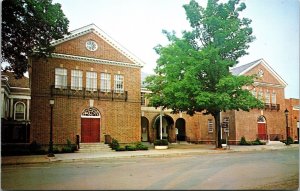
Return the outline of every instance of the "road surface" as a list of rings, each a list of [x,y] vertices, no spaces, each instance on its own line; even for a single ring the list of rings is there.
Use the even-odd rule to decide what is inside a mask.
[[[270,190],[279,189],[298,189],[299,171],[299,148],[291,148],[291,149],[268,151],[244,152],[212,154],[194,154],[183,156],[178,156],[147,158],[124,158],[106,159],[64,163],[60,162],[41,164],[14,165],[2,166],[1,189],[10,190],[24,189],[37,190],[60,190],[69,189],[90,190],[94,189],[98,190],[103,189],[165,189],[169,190],[180,189],[213,189],[217,190],[232,189],[266,189]]]

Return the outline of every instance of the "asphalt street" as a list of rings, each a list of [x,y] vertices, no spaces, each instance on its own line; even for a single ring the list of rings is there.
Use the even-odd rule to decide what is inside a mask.
[[[241,152],[232,153],[210,154],[189,154],[178,156],[170,156],[150,158],[149,157],[100,159],[87,161],[46,163],[2,166],[1,187],[6,190],[16,190],[20,189],[39,190],[53,190],[78,189],[82,190],[133,189],[162,189],[166,190],[183,189],[213,189],[217,190],[232,189],[285,189],[294,190],[298,189],[299,181],[299,148],[291,148],[283,150]]]

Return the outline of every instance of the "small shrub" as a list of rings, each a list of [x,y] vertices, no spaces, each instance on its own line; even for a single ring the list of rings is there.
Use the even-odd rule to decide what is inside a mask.
[[[154,143],[155,146],[164,146],[168,145],[168,141],[165,139],[161,139],[163,140],[155,140]]]
[[[245,137],[243,136],[242,136],[239,144],[242,145],[250,145],[250,143],[246,141]]]
[[[256,138],[256,140],[251,142],[252,145],[263,145],[263,143],[258,139],[260,138]]]
[[[70,140],[68,138],[67,141],[67,145],[62,148],[61,152],[64,153],[73,153],[76,149],[77,151],[77,148],[75,144],[72,144]]]
[[[126,145],[125,148],[126,151],[136,151],[136,147],[131,145]]]
[[[288,142],[288,144],[293,144],[294,143],[293,139],[289,136],[287,140]],[[286,144],[287,144],[285,139],[284,141],[281,141]]]
[[[138,142],[138,144],[137,142],[135,146],[137,150],[148,150],[148,148],[145,144],[144,146],[141,142]]]
[[[274,140],[275,141],[279,141],[279,137],[277,135]]]
[[[110,147],[113,149],[111,150],[116,150],[120,147],[119,142],[115,139],[113,137],[112,142],[110,145]]]

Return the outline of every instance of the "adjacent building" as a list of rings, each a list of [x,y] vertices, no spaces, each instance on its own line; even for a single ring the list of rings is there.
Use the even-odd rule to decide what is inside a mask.
[[[5,71],[1,71],[1,142],[5,144],[14,143],[30,143],[30,119],[29,115],[30,111],[30,102],[31,100],[29,82],[29,78],[25,77],[25,76],[20,79],[16,79],[13,72]]]

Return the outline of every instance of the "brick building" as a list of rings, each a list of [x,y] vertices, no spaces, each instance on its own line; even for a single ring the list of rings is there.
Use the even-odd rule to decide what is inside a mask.
[[[252,87],[244,87],[252,92],[253,95],[265,103],[264,109],[254,109],[249,112],[239,111],[229,111],[221,113],[221,123],[228,119],[229,125],[229,129],[222,129],[222,137],[225,138],[228,134],[228,139],[231,144],[237,144],[243,136],[248,140],[255,140],[257,137],[261,140],[281,140],[286,138],[286,130],[284,110],[289,107],[290,115],[289,122],[293,129],[292,134],[296,140],[299,137],[295,127],[299,118],[295,119],[299,114],[299,110],[296,110],[294,106],[299,105],[299,99],[290,99],[291,106],[288,105],[284,95],[284,89],[287,84],[262,58],[248,64],[237,67],[231,69],[232,74],[237,75],[258,75]],[[167,137],[171,143],[177,140],[204,143],[213,143],[215,139],[214,119],[213,116],[198,113],[192,117],[184,113],[176,114],[171,114],[171,110],[165,110],[163,113],[163,137]],[[159,137],[160,132],[159,119],[160,110],[147,106],[148,100],[144,98],[145,94],[149,93],[146,89],[142,89],[142,105],[141,109],[142,111],[141,124],[142,140],[151,142]]]
[[[31,95],[32,99],[30,116],[32,116],[31,124],[32,128],[30,140],[34,140],[41,144],[49,144],[50,112],[49,100],[54,98],[53,115],[53,140],[54,144],[65,144],[68,138],[73,144],[76,140],[76,135],[79,135],[81,142],[104,142],[106,134],[122,142],[133,142],[140,141],[140,118],[141,114],[140,105],[140,99],[141,69],[143,62],[137,58],[131,53],[116,42],[95,25],[93,24],[72,31],[62,39],[52,42],[55,50],[51,58],[43,59],[31,58],[30,63],[31,67],[29,72],[31,83]]]
[[[52,42],[55,50],[51,58],[44,59],[30,58],[31,107],[30,113],[31,119],[30,141],[36,141],[41,144],[49,144],[49,139],[51,108],[49,102],[50,98],[54,100],[53,113],[53,138],[54,144],[65,144],[68,138],[74,144],[78,135],[81,142],[105,142],[105,135],[109,135],[122,143],[137,142],[137,141],[152,142],[160,137],[160,112],[162,112],[162,137],[167,139],[171,142],[184,141],[202,143],[214,143],[215,139],[214,118],[209,115],[204,115],[200,113],[190,116],[184,113],[172,114],[171,110],[161,110],[148,106],[148,101],[144,96],[150,92],[141,87],[141,69],[143,62],[121,46],[96,26],[92,24],[73,31],[62,39]],[[249,112],[237,111],[222,112],[221,121],[228,120],[229,129],[222,129],[222,137],[229,135],[228,139],[231,144],[237,144],[243,135],[248,140],[254,140],[258,137],[262,140],[271,140],[284,139],[286,135],[285,130],[285,118],[284,111],[287,107],[291,113],[289,120],[291,136],[298,140],[297,127],[299,118],[295,118],[299,112],[299,100],[290,99],[285,101],[284,90],[287,84],[262,58],[248,64],[230,69],[234,75],[251,75],[256,74],[258,77],[252,87],[244,87],[251,91],[253,95],[265,102],[265,109],[254,109]]]

